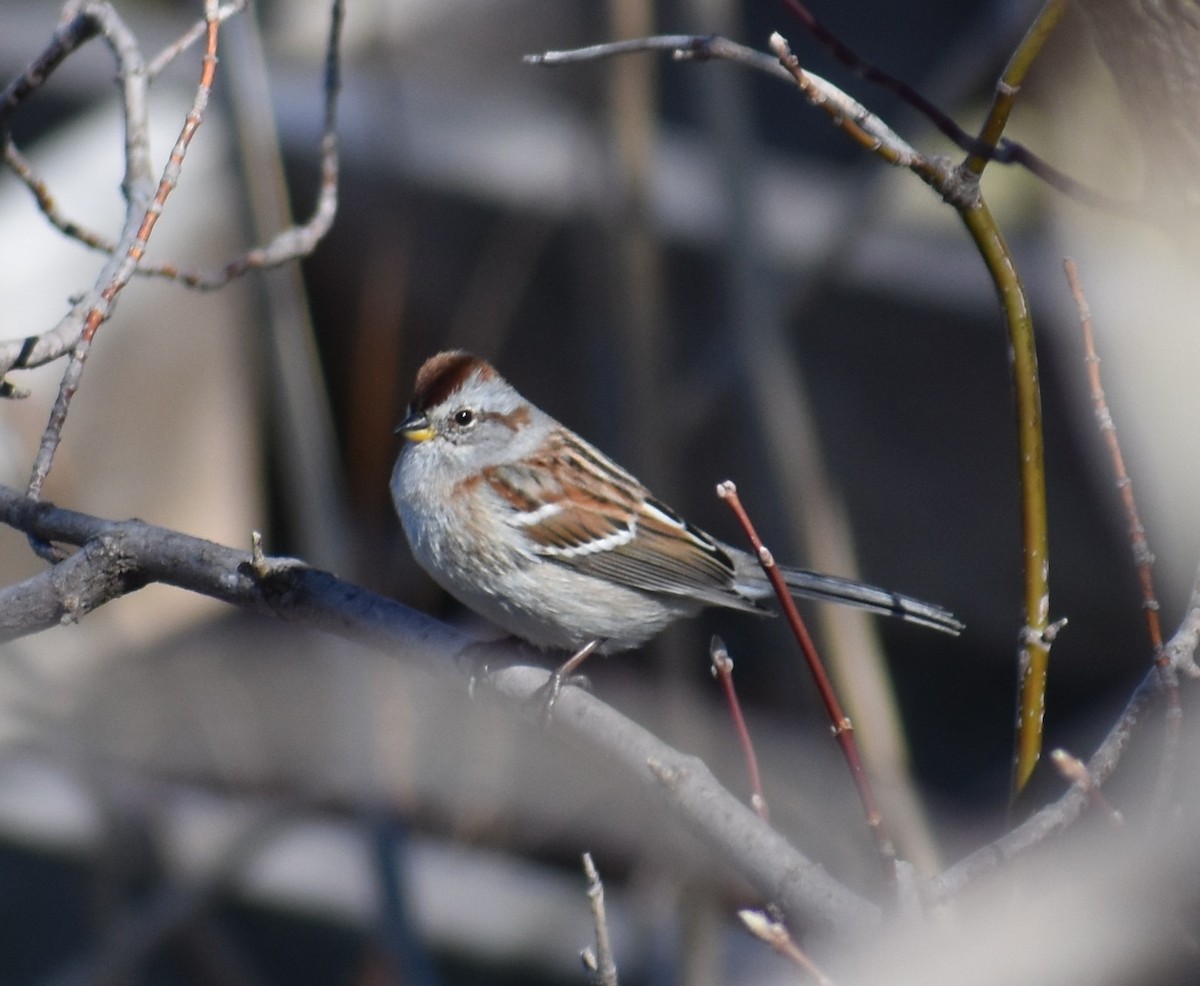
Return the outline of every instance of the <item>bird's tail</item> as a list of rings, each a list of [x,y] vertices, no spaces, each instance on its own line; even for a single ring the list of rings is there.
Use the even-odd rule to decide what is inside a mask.
[[[785,582],[794,595],[851,605],[877,613],[892,616],[957,636],[963,630],[963,624],[944,608],[901,594],[850,580],[800,569],[781,567]]]

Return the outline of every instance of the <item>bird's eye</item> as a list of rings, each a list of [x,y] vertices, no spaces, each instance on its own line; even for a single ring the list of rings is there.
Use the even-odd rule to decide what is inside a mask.
[[[460,427],[466,427],[472,424],[475,419],[475,412],[468,408],[463,408],[456,412],[454,416],[454,422]]]

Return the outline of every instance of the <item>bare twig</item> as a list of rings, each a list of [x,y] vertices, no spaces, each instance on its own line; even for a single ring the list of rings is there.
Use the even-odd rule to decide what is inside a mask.
[[[596,952],[586,949],[581,953],[581,958],[589,971],[589,977],[595,986],[618,986],[618,974],[609,933],[604,897],[604,888],[590,854],[586,851],[582,856],[582,863],[588,883],[587,894],[592,913],[596,936]]]
[[[1106,799],[1084,763],[1063,749],[1059,748],[1051,751],[1050,758],[1054,766],[1067,781],[1080,787],[1088,797],[1094,807],[1103,812],[1113,826],[1119,828],[1124,826],[1124,819],[1121,813]]]
[[[41,84],[66,56],[91,37],[101,37],[115,56],[122,95],[122,111],[125,122],[125,170],[123,187],[128,205],[122,242],[130,246],[140,224],[140,215],[134,206],[149,203],[150,170],[146,115],[146,85],[144,67],[134,36],[110,4],[94,1],[82,3],[74,17],[56,31],[47,47],[28,70],[7,88],[0,100],[0,129],[6,129],[8,118],[16,107]],[[10,369],[36,367],[72,351],[78,343],[89,311],[99,302],[103,287],[110,284],[124,259],[115,256],[104,266],[90,295],[76,302],[71,311],[50,331],[0,345],[0,382]],[[18,396],[20,392],[9,384],[0,386],[0,396]]]
[[[1163,656],[1177,672],[1183,673],[1193,678],[1200,678],[1200,668],[1196,661],[1196,653],[1200,640],[1200,568],[1197,569],[1185,616],[1179,628],[1163,648]]]
[[[947,114],[913,87],[882,70],[859,55],[814,17],[799,0],[784,0],[814,38],[831,52],[839,61],[864,78],[894,93],[928,120],[936,129],[973,158],[1007,165],[1018,164],[1057,191],[1087,206],[1130,218],[1137,218],[1142,214],[1138,203],[1119,200],[1085,185],[1055,168],[1021,143],[998,135],[1003,128],[988,125],[1005,121],[1015,93],[1010,82],[1003,80],[998,84],[993,110],[985,123],[980,138],[971,136]],[[1036,55],[1062,12],[1063,0],[1050,0],[1031,28],[1009,65],[1022,72]],[[986,138],[989,133],[999,139],[993,144]]]
[[[958,212],[980,251],[1000,297],[1009,332],[1012,371],[1017,409],[1017,433],[1020,471],[1025,620],[1018,646],[1020,693],[1012,790],[1015,796],[1029,780],[1040,754],[1050,646],[1048,520],[1046,508],[1044,450],[1040,396],[1033,325],[1021,280],[1010,252],[980,192],[978,176],[967,167],[951,167],[946,160],[914,155],[879,138],[879,129],[869,131],[827,106],[832,119],[850,136],[889,163],[905,166],[938,192]],[[775,33],[770,42],[781,63],[792,72],[803,89],[805,74],[782,37]]]
[[[50,224],[63,235],[101,253],[113,254],[117,250],[113,241],[67,216],[60,210],[53,193],[25,156],[19,151],[10,134],[2,133],[0,138],[4,139],[4,161],[29,190],[42,213]],[[146,67],[143,74],[152,82],[169,62],[205,35],[206,21],[202,18]],[[176,267],[142,263],[137,267],[139,275],[178,277]],[[224,21],[245,9],[247,0],[238,0],[217,9],[217,20]],[[98,31],[98,21],[84,18],[88,24]]]
[[[1126,519],[1133,559],[1138,576],[1149,639],[1165,692],[1167,709],[1163,759],[1160,775],[1159,798],[1165,797],[1173,779],[1177,762],[1182,713],[1175,660],[1165,652],[1159,613],[1160,609],[1153,581],[1154,559],[1138,509],[1132,482],[1127,472],[1116,427],[1109,409],[1101,382],[1099,358],[1096,351],[1091,312],[1076,265],[1066,258],[1064,268],[1078,312],[1085,351],[1085,361],[1096,422],[1107,446]]]
[[[761,911],[745,909],[738,912],[739,917],[745,926],[755,937],[769,945],[782,955],[807,972],[822,986],[834,986],[834,982],[820,969],[794,940],[784,925]]]
[[[1091,310],[1086,299],[1077,267],[1072,260],[1066,259],[1063,266],[1077,307],[1085,352],[1085,364],[1096,423],[1109,451],[1117,489],[1124,509],[1133,559],[1138,576],[1147,631],[1154,654],[1161,654],[1163,645],[1158,602],[1153,582],[1154,556],[1150,548],[1138,509],[1132,481],[1127,471],[1118,435],[1101,382],[1100,359],[1096,351]]]
[[[868,827],[872,835],[889,879],[895,881],[896,854],[864,767],[854,736],[852,723],[843,709],[810,635],[801,618],[781,573],[772,556],[759,537],[738,496],[735,484],[729,480],[718,484],[717,492],[735,514],[745,533],[764,572],[771,584],[812,675],[831,722],[833,734],[845,758],[865,812]]]
[[[340,85],[338,57],[344,0],[332,3],[324,82],[324,120],[320,146],[321,178],[313,213],[305,224],[284,229],[266,245],[255,248],[212,271],[194,271],[172,262],[148,263],[144,255],[145,243],[131,256],[145,217],[133,209],[134,202],[151,203],[149,189],[142,184],[150,181],[148,126],[145,116],[145,88],[167,62],[212,28],[245,8],[244,0],[209,7],[210,16],[185,34],[148,65],[143,62],[135,38],[108,4],[91,0],[71,23],[57,32],[43,55],[0,96],[0,138],[3,142],[5,161],[29,188],[49,222],[66,235],[111,257],[92,288],[54,327],[38,335],[0,343],[0,397],[20,397],[25,393],[3,377],[8,371],[38,367],[75,351],[96,306],[107,312],[112,300],[101,297],[118,276],[129,280],[124,268],[133,262],[132,274],[170,278],[187,286],[206,290],[217,288],[250,271],[278,266],[309,253],[330,228],[336,212],[339,157],[336,130],[336,106]],[[130,204],[123,229],[116,242],[60,213],[51,192],[12,143],[2,126],[11,112],[63,58],[90,37],[100,35],[118,57],[118,78],[122,82],[127,154],[124,184]]]
[[[797,83],[815,105],[829,104],[831,114],[842,114],[865,134],[864,143],[876,142],[896,150],[907,162],[920,156],[881,121],[843,91],[815,73],[803,72],[803,81],[797,78],[795,72],[780,64],[779,59],[717,35],[660,35],[595,45],[577,49],[526,55],[523,60],[528,64],[554,66],[605,59],[638,52],[657,51],[671,52],[677,61],[727,60],[772,76],[782,81]]]
[[[704,61],[712,59],[728,60],[773,76],[783,81],[790,81],[790,76],[780,68],[776,60],[763,53],[716,35],[660,35],[599,44],[571,50],[553,51],[524,55],[523,62],[534,65],[556,66],[607,59],[633,53],[653,51],[668,51],[678,61]]]
[[[53,72],[71,53],[96,36],[101,30],[100,20],[90,11],[81,11],[57,28],[46,47],[23,72],[0,92],[0,133],[7,133],[9,119],[22,102],[33,92],[42,85]]]
[[[721,684],[746,762],[751,793],[750,805],[762,819],[769,822],[769,809],[763,790],[755,748],[747,727],[733,679],[733,662],[721,637],[714,636],[710,644],[711,668],[713,674]]]
[[[337,102],[341,87],[339,54],[344,12],[344,0],[333,0],[330,15],[330,27],[326,51],[322,135],[320,141],[320,181],[312,213],[305,222],[280,231],[266,244],[256,247],[211,271],[196,271],[166,263],[147,269],[147,273],[174,279],[187,286],[203,290],[217,289],[250,271],[274,268],[311,253],[330,228],[337,213],[340,160],[337,130]]]
[[[925,157],[905,142],[885,123],[848,95],[803,69],[781,34],[773,33],[770,39],[770,45],[777,58],[812,104],[824,110],[839,127],[859,144],[893,165],[910,168],[927,167]]]
[[[176,40],[147,62],[146,73],[151,82],[157,78],[172,61],[206,35],[207,23],[203,18],[198,20]],[[248,0],[233,0],[217,8],[216,19],[223,22],[244,11]]]
[[[1020,633],[1018,657],[1021,691],[1012,792],[1018,793],[1028,781],[1040,755],[1046,684],[1050,647],[1048,521],[1046,509],[1044,451],[1040,394],[1033,327],[1024,289],[1010,252],[981,194],[978,175],[943,158],[931,158],[915,151],[850,97],[825,82],[819,92],[812,86],[816,77],[802,70],[783,37],[774,33],[770,43],[785,73],[851,137],[887,162],[908,167],[958,211],[988,268],[1005,314],[1009,336],[1017,414],[1018,459],[1020,472],[1025,624]],[[760,57],[722,39],[660,36],[526,58],[535,64],[557,64],[609,57],[644,50],[672,50],[685,57],[723,57],[766,71]],[[1028,60],[1018,60],[1017,75],[1025,71]],[[1040,40],[1026,50],[1036,52]],[[791,4],[803,13],[802,4]]]
[[[126,93],[126,161],[125,184],[129,205],[121,249],[106,266],[108,276],[97,298],[86,311],[79,340],[75,343],[36,456],[26,492],[38,499],[55,455],[73,396],[78,389],[95,334],[111,314],[115,300],[135,272],[170,192],[175,188],[191,140],[202,123],[217,66],[216,55],[220,23],[216,18],[216,0],[206,0],[207,38],[201,73],[194,99],[152,198],[147,204],[141,197],[142,175],[148,167],[149,140],[146,130],[144,65],[131,35],[114,34],[114,49],[120,52],[121,73]]]
[[[63,214],[45,181],[35,171],[28,159],[18,150],[10,135],[4,134],[4,161],[31,192],[39,209],[50,223],[65,236],[93,249],[110,254],[115,251],[115,244],[97,232],[86,228]]]
[[[1039,845],[1052,835],[1065,829],[1076,821],[1088,803],[1088,796],[1079,786],[1072,786],[1061,798],[1041,809],[997,840],[975,851],[927,883],[926,896],[931,903],[941,902],[952,898],[977,879],[993,872],[1014,858]],[[1140,683],[1121,715],[1087,763],[1086,769],[1094,785],[1102,786],[1116,769],[1130,740],[1141,724],[1147,710],[1159,693],[1158,671],[1156,667]]]

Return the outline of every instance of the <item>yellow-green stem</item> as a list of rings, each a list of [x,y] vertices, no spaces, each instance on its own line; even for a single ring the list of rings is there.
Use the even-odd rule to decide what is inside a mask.
[[[1042,417],[1033,326],[1021,281],[1006,243],[981,197],[974,205],[959,211],[993,278],[1007,322],[1016,406],[1023,543],[1025,622],[1020,648],[1020,697],[1012,794],[1018,794],[1027,782],[1040,756],[1049,645],[1046,635],[1049,611],[1049,560]]]
[[[979,141],[990,148],[994,148],[1002,135],[1025,77],[1065,11],[1068,0],[1048,0],[1010,59],[997,85],[990,109],[978,137]],[[989,159],[981,155],[970,155],[963,166],[975,176],[981,175]]]

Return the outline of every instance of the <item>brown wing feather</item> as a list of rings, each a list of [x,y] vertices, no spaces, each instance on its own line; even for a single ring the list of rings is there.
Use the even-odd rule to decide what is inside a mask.
[[[546,559],[638,589],[666,594],[692,596],[709,603],[757,608],[731,591],[735,568],[729,554],[708,535],[686,523],[668,507],[652,499],[640,483],[597,450],[576,438],[563,436],[538,461],[494,466],[485,471],[486,481],[516,510],[509,522],[523,530],[536,553]],[[569,499],[565,486],[572,485]]]

